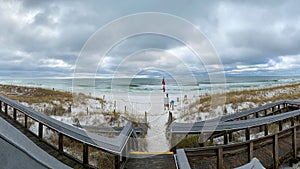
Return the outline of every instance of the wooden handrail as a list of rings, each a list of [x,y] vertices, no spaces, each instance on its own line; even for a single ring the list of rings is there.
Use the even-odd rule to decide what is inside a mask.
[[[262,148],[267,146],[271,144],[272,146],[271,153],[272,151],[273,157],[272,162],[272,167],[277,168],[279,167],[279,162],[285,157],[280,157],[279,152],[279,145],[282,144],[280,139],[287,138],[291,138],[290,142],[292,143],[291,152],[288,157],[289,159],[293,159],[297,157],[298,146],[296,133],[300,130],[300,124],[281,131],[280,132],[263,137],[255,139],[240,143],[232,144],[217,146],[204,147],[192,148],[185,148],[183,149],[188,159],[197,157],[200,159],[206,156],[205,152],[215,151],[214,155],[217,159],[217,165],[219,169],[223,168],[227,161],[224,159],[224,155],[228,156],[233,155],[244,152],[248,155],[248,163],[255,155],[254,150],[258,148]],[[229,166],[232,168],[237,166]],[[268,168],[271,166],[264,166]],[[260,157],[255,157],[258,158]],[[200,161],[202,160],[197,160]]]
[[[241,143],[227,144],[216,146],[193,148],[185,148],[178,151],[182,155],[180,159],[185,160],[177,162],[183,166],[191,166],[190,158],[201,158],[199,159],[209,157],[217,159],[217,168],[223,168],[226,164],[226,157],[240,153],[246,153],[248,157],[247,161],[250,162],[253,157],[257,156],[256,151],[263,148],[272,152],[272,165],[275,169],[279,167],[279,162],[284,158],[296,158],[298,152],[297,134],[300,130],[300,125],[295,125],[294,118],[300,116],[300,110],[289,112],[282,115],[276,112],[282,113],[282,109],[287,108],[288,104],[300,105],[300,102],[290,101],[279,101],[280,105],[271,104],[247,111],[239,115],[232,115],[230,119],[237,118],[248,118],[243,122],[250,122],[255,124],[249,127],[246,123],[244,127],[230,129],[226,126],[224,130],[218,130],[226,139],[226,143],[232,139],[229,135],[234,131],[238,131],[244,128],[246,135],[246,141]],[[43,139],[43,127],[45,126],[58,133],[58,151],[63,152],[64,146],[63,148],[64,137],[70,138],[82,144],[83,146],[82,150],[83,158],[82,162],[85,166],[89,164],[89,160],[88,156],[89,152],[89,146],[114,155],[115,164],[115,168],[120,168],[123,160],[123,156],[128,154],[131,149],[135,149],[137,146],[137,141],[131,137],[136,137],[131,123],[129,121],[121,132],[120,135],[115,138],[109,138],[93,134],[63,123],[31,109],[15,101],[0,95],[0,110],[4,109],[4,113],[8,114],[8,106],[13,109],[12,119],[18,120],[17,115],[18,112],[23,113],[25,122],[24,127],[27,128],[28,117],[38,122],[38,132],[37,136],[41,139]],[[260,138],[250,140],[250,129],[256,127],[262,126],[261,121],[267,120],[267,123],[281,123],[281,121],[291,119],[291,127],[274,134],[267,135]],[[279,146],[284,143],[282,139],[290,139],[289,141],[291,146],[290,150],[293,151],[286,157],[280,156]],[[271,117],[261,117],[253,110],[265,112],[265,116],[269,115],[266,108],[272,108],[273,110],[270,114],[276,114]],[[229,115],[222,120],[227,120],[228,124],[225,121],[220,125],[229,124],[232,125],[241,123],[237,121],[230,121]],[[258,119],[249,119],[249,114]],[[269,134],[266,125],[265,130],[266,134]],[[197,123],[196,125],[201,125],[201,123]],[[229,166],[233,168],[238,166]],[[270,150],[270,145],[272,145]]]
[[[276,102],[266,104],[262,106],[254,108],[237,113],[227,115],[214,119],[192,123],[179,123],[175,122],[171,124],[170,131],[171,134],[175,133],[176,134],[181,134],[179,133],[186,134],[190,134],[188,133],[195,134],[200,132],[202,131],[194,130],[195,129],[200,128],[210,123],[214,123],[215,125],[214,121],[221,122],[226,122],[244,118],[249,116],[252,115],[255,117],[259,116],[255,114],[259,112],[264,112],[264,117],[268,116],[272,114],[279,114],[276,112],[280,112],[284,109],[288,108],[288,106],[297,106],[298,109],[300,105],[299,101],[282,100]],[[273,109],[272,113],[268,113],[267,109]],[[275,111],[275,107],[279,108],[277,107],[280,106],[280,110]],[[177,130],[181,128],[183,129],[179,130]],[[186,128],[188,130],[183,130]]]
[[[124,155],[124,153],[128,148],[131,144],[129,144],[131,136],[135,138],[133,127],[131,122],[127,123],[121,132],[120,135],[115,138],[111,138],[100,136],[66,124],[56,120],[50,117],[38,112],[23,105],[18,102],[5,97],[2,95],[0,95],[0,109],[2,112],[2,104],[4,104],[4,113],[8,115],[8,106],[13,107],[13,119],[17,121],[17,112],[23,113],[25,122],[24,127],[28,129],[28,117],[39,123],[38,124],[38,136],[42,141],[43,137],[43,125],[54,131],[58,133],[58,150],[63,153],[63,138],[67,137],[79,142],[79,143],[83,144],[83,161],[82,161],[84,165],[88,165],[89,161],[88,156],[88,147],[92,147],[104,152],[108,153],[113,154],[117,157],[115,162],[116,166],[120,166],[120,156]],[[133,149],[137,147],[136,142],[132,140],[133,146],[129,148],[129,149]],[[125,154],[129,154],[127,151]],[[126,147],[127,149],[123,149]]]

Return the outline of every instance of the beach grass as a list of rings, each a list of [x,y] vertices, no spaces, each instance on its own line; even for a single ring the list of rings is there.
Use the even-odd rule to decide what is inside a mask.
[[[72,101],[72,93],[55,90],[33,87],[20,86],[8,85],[0,85],[0,89],[1,93],[14,100],[19,100],[20,102],[33,103],[40,103],[42,102],[47,103],[51,103],[55,100],[64,101]]]
[[[180,141],[176,146],[176,148],[188,148],[199,147],[199,135],[191,135],[193,136],[188,136],[184,138],[181,140]]]
[[[295,100],[300,98],[300,83],[295,84],[290,84],[264,88],[258,89],[252,89],[236,91],[230,91],[222,95],[226,97],[225,103],[225,107],[223,107],[223,114],[227,114],[226,105],[230,105],[235,112],[242,111],[238,109],[240,104],[246,103],[250,106],[243,109],[253,108],[253,105],[260,106],[267,103],[272,102],[280,100]],[[197,100],[189,105],[188,108],[189,110],[182,114],[180,118],[184,118],[191,115],[201,112],[212,112],[213,107],[211,107],[212,103],[212,97],[218,98],[219,93],[216,95],[208,95],[202,96]]]
[[[0,93],[14,100],[17,100],[21,102],[25,102],[30,104],[35,103],[52,103],[56,101],[65,102],[73,102],[74,99],[83,100],[86,98],[90,98],[98,100],[100,102],[104,102],[106,101],[101,98],[94,97],[80,93],[76,94],[69,92],[51,89],[48,89],[36,87],[19,86],[13,85],[6,85],[0,84]]]
[[[279,86],[265,88],[259,89],[253,89],[237,91],[230,91],[225,94],[226,98],[225,105],[223,108],[223,115],[227,114],[226,105],[230,105],[232,110],[236,112],[243,111],[239,109],[240,104],[247,103],[248,107],[252,109],[253,105],[260,106],[264,104],[281,100],[295,100],[300,99],[300,82],[295,84],[291,84]],[[211,112],[212,110],[210,106],[213,96],[206,95],[201,97],[201,98],[189,105],[190,112],[186,113],[181,115],[181,118],[185,118],[189,117],[190,118],[196,114],[200,112]],[[182,148],[186,148],[199,147],[198,142],[199,136],[188,136],[182,139],[175,147]],[[279,131],[276,125],[269,126],[269,131],[272,133]],[[203,145],[209,145],[210,143],[206,141]],[[196,106],[198,111],[194,111]],[[239,141],[241,140],[236,140],[237,138],[234,140]],[[248,108],[243,108],[246,109]]]
[[[36,87],[32,87],[9,85],[0,85],[0,93],[5,96],[11,99],[27,104],[34,109],[48,115],[63,116],[68,114],[65,113],[71,113],[71,110],[68,110],[68,105],[79,106],[83,106],[84,109],[89,106],[89,99],[98,101],[100,105],[107,102],[101,98],[94,97],[80,93],[74,93],[55,90],[40,88]],[[114,124],[122,119],[126,119],[132,121],[135,126],[139,125],[144,122],[136,117],[129,116],[130,114],[123,113],[113,110],[114,111],[98,110],[96,110],[85,112],[84,111],[76,113],[76,117],[72,117],[75,119],[82,119],[87,116],[99,114],[102,114],[106,123],[110,124]],[[114,155],[108,154],[110,153],[103,152],[89,146],[89,154],[90,164],[99,168],[105,168],[103,167],[114,168]],[[82,144],[67,137],[64,137],[64,150],[79,160],[82,160]],[[58,139],[56,134],[53,133],[46,137],[48,143],[55,146]],[[142,138],[142,149],[146,151],[146,142],[144,138]],[[29,127],[35,123],[29,121]]]

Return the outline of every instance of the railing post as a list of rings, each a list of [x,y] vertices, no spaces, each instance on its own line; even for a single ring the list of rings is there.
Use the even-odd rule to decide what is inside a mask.
[[[279,159],[278,144],[278,134],[275,134],[273,137],[273,168],[278,169],[279,165]]]
[[[250,162],[252,160],[253,156],[253,141],[252,141],[248,143],[248,162]]]
[[[135,151],[135,147],[134,149],[135,145],[134,147],[135,142],[135,138],[133,137],[131,137],[129,141],[129,146],[131,150]]]
[[[264,125],[260,125],[259,128],[259,132],[262,132],[264,129]]]
[[[8,106],[5,102],[5,114],[8,114]]]
[[[198,142],[199,146],[200,147],[204,147],[205,145],[204,144],[205,140],[205,136],[204,133],[200,133]]]
[[[83,163],[84,165],[88,165],[88,148],[87,144],[83,143]]]
[[[24,120],[24,126],[27,130],[27,123],[28,117],[25,113]]]
[[[265,124],[264,127],[264,133],[266,137],[268,134],[268,124]]]
[[[139,148],[138,142],[138,138],[134,138],[133,141],[133,151],[139,151],[138,146]]]
[[[115,158],[115,169],[120,169],[120,156],[116,155]]]
[[[38,136],[41,140],[43,137],[43,125],[40,121],[38,124]]]
[[[295,125],[295,121],[293,116],[291,119],[291,126],[294,126]]]
[[[14,107],[13,109],[13,118],[16,122],[17,118],[17,111]]]
[[[59,133],[58,144],[58,146],[59,152],[63,152],[63,134],[61,133]]]
[[[121,159],[122,163],[124,161],[126,161],[126,157],[129,153],[129,150],[128,141],[127,144],[126,143],[124,150],[126,151],[122,153],[122,157]],[[129,139],[130,141],[130,138]]]
[[[282,109],[279,109],[279,113],[281,114],[282,113]]]
[[[278,122],[279,126],[279,131],[282,131],[282,121],[281,120]]]
[[[217,168],[219,169],[223,169],[223,148],[222,147],[218,147],[217,152]]]
[[[265,109],[264,111],[264,115],[266,118],[267,114],[267,109]]]
[[[228,131],[226,129],[224,132],[224,139],[223,143],[226,144],[228,144]]]
[[[231,132],[230,130],[229,135],[229,142],[232,142],[233,140],[232,130]]]
[[[171,147],[170,145],[171,149],[172,150],[176,145],[173,140],[175,138],[173,133],[172,132],[171,130],[170,134],[171,132],[170,137],[170,141]],[[176,150],[176,149],[175,148],[175,150]]]
[[[297,137],[296,133],[297,133],[296,127],[295,127],[291,130],[293,130],[292,139],[292,144],[293,154],[293,158],[296,159],[297,157],[298,152],[297,151]]]
[[[245,131],[246,140],[250,140],[250,128],[246,128]]]
[[[209,139],[212,146],[214,143],[213,138],[211,137]]]
[[[0,101],[0,111],[2,111],[2,101]]]
[[[256,112],[255,115],[256,118],[259,118],[259,112]]]

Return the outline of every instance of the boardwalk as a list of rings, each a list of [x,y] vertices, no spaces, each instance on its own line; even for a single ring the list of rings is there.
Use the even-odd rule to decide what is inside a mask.
[[[51,168],[72,169],[66,165],[65,165],[53,157],[47,153],[42,151],[35,143],[38,142],[32,142],[29,138],[24,135],[16,128],[0,117],[0,143],[1,147],[0,151],[1,155],[0,159],[1,163],[1,168],[20,168],[21,165],[23,169],[24,168]],[[77,163],[71,159],[67,159],[67,156],[61,160],[63,160],[70,165],[72,165],[72,161],[75,164]],[[81,165],[79,163],[78,163],[76,164]],[[39,152],[38,154],[35,152]],[[42,147],[46,148],[45,146]],[[8,120],[10,119],[5,119]]]
[[[143,155],[141,154],[135,155],[131,155],[125,167],[125,168],[130,169],[142,169],[140,168],[147,169],[176,169],[176,162],[173,154],[148,154],[148,153]]]
[[[56,120],[49,117],[43,114],[33,110],[17,102],[0,95],[0,106],[1,114],[11,118],[6,118],[14,121],[12,123],[20,124],[21,127],[18,128],[24,133],[31,132],[35,138],[40,139],[36,143],[39,145],[46,143],[49,144],[48,140],[44,140],[44,130],[50,130],[57,135],[57,140],[53,143],[49,145],[53,146],[49,149],[54,149],[65,156],[69,156],[80,163],[80,165],[90,168],[90,167],[95,168],[99,166],[91,163],[89,151],[93,151],[93,152],[99,154],[99,159],[103,158],[107,158],[114,159],[110,167],[119,168],[126,163],[126,158],[131,150],[136,150],[137,146],[137,143],[135,138],[136,136],[131,122],[128,122],[124,127],[118,136],[114,138],[110,138],[97,135],[85,131],[76,127],[68,125]],[[81,149],[81,152],[79,149],[79,158],[72,155],[65,149],[71,147],[66,147],[66,141],[70,144],[77,147]],[[29,123],[33,122],[38,123],[38,130],[32,133],[28,128]],[[61,156],[54,156],[58,158]]]
[[[222,137],[224,145],[194,148],[187,148],[181,149],[186,156],[191,168],[232,168],[240,166],[250,162],[253,157],[257,157],[266,168],[278,168],[280,164],[292,159],[296,160],[299,149],[300,133],[299,118],[300,112],[299,108],[300,102],[294,101],[280,101],[273,103],[267,104],[263,106],[235,114],[222,117],[220,121],[213,131],[207,130],[203,130],[206,125],[217,124],[212,120],[206,122],[199,122],[194,124],[174,123],[171,129],[172,139],[176,139],[176,136],[184,134],[199,134],[199,146],[203,145],[200,138],[206,138],[210,140]],[[256,133],[259,132],[263,132],[265,136],[255,139],[250,139],[251,133]],[[232,136],[237,133],[240,137],[244,137],[244,142],[235,143]],[[275,131],[271,131],[270,127],[274,127]],[[206,136],[208,132],[210,136]]]
[[[55,165],[61,165],[68,168],[65,164],[73,168],[154,168],[173,169],[178,168],[182,169],[197,168],[234,168],[246,164],[254,157],[260,160],[263,165],[268,168],[278,168],[280,164],[289,160],[297,160],[297,155],[300,148],[300,127],[299,123],[300,109],[300,102],[292,101],[281,101],[268,104],[263,106],[238,113],[221,117],[218,125],[214,127],[214,130],[209,130],[205,125],[215,124],[213,120],[191,124],[177,123],[173,123],[170,127],[170,141],[172,145],[178,136],[183,135],[195,135],[199,136],[199,147],[193,148],[173,148],[173,153],[150,155],[146,153],[131,153],[139,151],[139,141],[132,125],[130,122],[121,129],[119,135],[114,138],[110,138],[89,133],[75,127],[67,125],[24,106],[17,102],[0,95],[0,117],[17,130],[22,132],[24,136],[31,140],[44,151],[59,160]],[[80,147],[79,152],[81,158],[71,155],[69,151],[65,151],[67,147],[66,142],[71,143],[76,142],[73,146]],[[52,130],[57,136],[56,141],[50,145],[44,137],[44,129]],[[203,147],[203,139],[213,140],[217,138],[223,138],[223,144],[213,146]],[[33,132],[28,129],[29,122],[34,122],[38,123],[38,128],[36,132]],[[112,163],[101,165],[103,153],[106,153]],[[256,132],[263,132],[264,136],[254,139],[250,135]],[[232,137],[237,133],[244,141],[235,142]],[[98,166],[91,161],[96,157],[90,155],[98,152]],[[2,133],[2,141],[7,139]],[[39,165],[44,165],[47,163],[43,163]]]

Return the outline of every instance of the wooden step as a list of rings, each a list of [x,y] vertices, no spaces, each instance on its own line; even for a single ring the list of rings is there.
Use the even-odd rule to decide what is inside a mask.
[[[142,153],[136,153],[130,154],[129,160],[127,162],[125,166],[126,169],[176,169],[176,166],[174,157],[173,153],[157,154],[149,152],[143,152],[145,153],[140,152]]]

